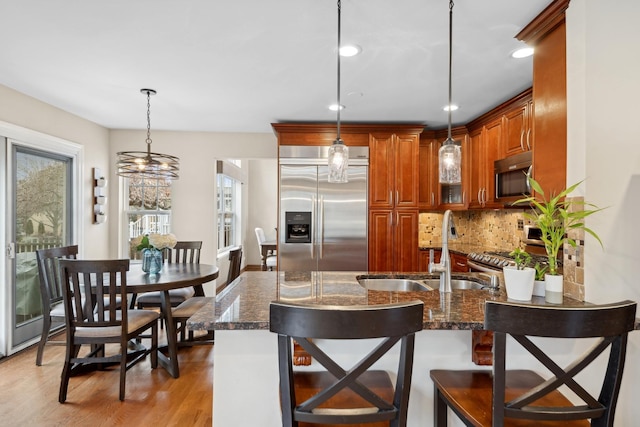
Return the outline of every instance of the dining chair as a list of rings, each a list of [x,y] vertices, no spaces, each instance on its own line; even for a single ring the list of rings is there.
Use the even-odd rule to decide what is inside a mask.
[[[151,310],[130,310],[124,303],[119,310],[115,302],[118,297],[122,301],[126,300],[127,292],[126,288],[127,280],[126,274],[129,269],[129,260],[77,260],[62,259],[60,263],[63,281],[67,343],[66,353],[61,378],[59,402],[65,403],[70,377],[86,372],[90,366],[100,369],[109,364],[118,364],[120,368],[120,377],[119,400],[124,401],[125,394],[126,371],[150,354],[152,368],[157,368],[158,332],[158,313]],[[128,354],[128,342],[138,337],[147,330],[151,331],[151,349],[142,348],[132,354]],[[113,352],[105,344],[119,344],[118,352]],[[90,345],[89,353],[81,353],[82,345]]]
[[[65,316],[64,311],[62,281],[59,261],[62,259],[76,259],[78,254],[78,245],[59,247],[36,250],[36,258],[38,267],[43,321],[41,336],[38,346],[36,357],[36,365],[41,367],[45,345],[65,345],[66,341],[62,340],[50,340],[51,335],[60,332],[64,327]]]
[[[272,270],[277,267],[277,256],[274,251],[269,250],[266,256],[265,262],[268,270]],[[266,237],[263,229],[259,227],[256,227],[255,230],[256,235],[259,246],[259,250],[262,257],[262,244],[266,241]]]
[[[636,302],[624,301],[611,304],[576,307],[556,306],[538,306],[508,302],[486,301],[485,306],[485,329],[494,331],[494,362],[491,370],[432,370],[430,374],[435,389],[434,410],[434,426],[443,427],[447,425],[448,407],[468,426],[534,426],[547,425],[570,426],[612,426],[624,368],[628,332],[634,328]],[[554,359],[553,352],[546,352],[543,347],[552,350],[564,340],[588,339],[595,342],[589,350],[563,368]],[[550,372],[548,380],[531,370],[505,368],[516,342]],[[606,369],[600,369],[590,364],[609,349]],[[601,385],[598,396],[589,392],[585,383],[586,378]],[[545,337],[552,342],[541,342],[538,337]]]
[[[270,331],[278,334],[278,352],[282,422],[284,427],[297,426],[301,423],[346,424],[383,422],[392,427],[406,426],[413,362],[415,333],[423,329],[423,305],[421,301],[369,306],[336,306],[306,305],[275,301],[270,304]],[[363,358],[353,366],[344,368],[314,340],[359,340],[363,339],[381,339],[370,352],[366,351]],[[321,371],[293,370],[293,339],[326,370]],[[369,368],[382,357],[400,341],[395,386],[388,372]]]
[[[187,337],[187,330],[186,326],[187,320],[196,313],[209,302],[215,299],[212,297],[206,297],[192,297],[182,303],[172,310],[172,317],[176,326],[176,332],[180,334],[180,339],[177,346],[191,346],[197,344],[214,344],[214,331],[210,331],[205,335],[198,337],[194,337],[193,331],[188,331],[188,340]],[[229,252],[229,268],[227,278],[227,285],[229,284],[239,276],[241,270],[242,246],[232,248]]]
[[[166,262],[170,263],[193,264],[200,264],[200,254],[202,246],[202,241],[178,241],[174,247],[170,249],[166,249]],[[176,307],[190,298],[194,296],[204,296],[204,291],[202,285],[198,284],[196,286],[170,290],[169,293],[171,307]],[[140,308],[155,308],[159,309],[161,306],[161,300],[160,292],[150,292],[139,295],[133,295],[130,306]]]

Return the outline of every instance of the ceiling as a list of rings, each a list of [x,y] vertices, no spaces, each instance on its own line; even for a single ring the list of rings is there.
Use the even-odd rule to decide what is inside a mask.
[[[334,122],[337,114],[327,109],[336,99],[336,79],[337,9],[335,0],[121,0],[99,1],[73,0],[4,0],[1,8],[0,45],[0,84],[111,129],[142,129],[146,127],[146,100],[140,88],[153,88],[159,93],[151,99],[151,129],[223,132],[272,132],[270,123],[295,121]],[[361,45],[362,54],[341,60],[341,103],[346,107],[341,114],[342,122],[386,122],[423,123],[431,128],[446,128],[448,114],[442,110],[448,100],[448,0],[342,0],[342,42]],[[548,5],[551,0],[455,0],[453,23],[453,103],[461,106],[453,115],[454,124],[467,122],[530,86],[532,58],[514,60],[509,53],[525,45],[513,37]]]

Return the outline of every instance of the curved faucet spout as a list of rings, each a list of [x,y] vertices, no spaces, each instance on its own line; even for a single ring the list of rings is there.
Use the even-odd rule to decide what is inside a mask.
[[[442,245],[441,258],[438,264],[435,263],[433,257],[433,251],[430,252],[430,260],[428,269],[430,273],[440,273],[440,292],[451,292],[451,264],[448,246],[448,239],[450,238],[455,239],[457,236],[451,210],[446,210],[443,215],[442,232]]]

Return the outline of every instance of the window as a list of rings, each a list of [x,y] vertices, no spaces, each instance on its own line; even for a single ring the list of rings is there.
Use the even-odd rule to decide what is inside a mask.
[[[235,164],[240,161],[217,161],[217,206],[218,216],[217,220],[218,234],[218,251],[222,252],[227,250],[231,247],[239,244],[240,234],[240,221],[241,185],[241,173],[240,168]]]
[[[127,219],[126,241],[129,242],[134,238],[147,233],[156,233],[163,234],[170,233],[171,207],[171,181],[159,179],[148,179],[132,177],[128,179],[128,192],[127,205],[125,208]],[[133,246],[129,243],[129,255],[131,259],[139,259],[139,254]]]

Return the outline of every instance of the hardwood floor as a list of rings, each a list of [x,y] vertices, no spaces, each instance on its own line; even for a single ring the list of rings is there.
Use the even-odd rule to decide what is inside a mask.
[[[212,426],[213,372],[213,361],[214,345],[179,348],[180,377],[174,380],[161,366],[152,371],[148,358],[127,371],[126,399],[123,403],[118,400],[119,368],[114,368],[71,378],[66,404],[57,403],[65,346],[46,346],[42,366],[35,366],[36,348],[32,347],[16,355],[0,360],[0,425],[12,426]]]

